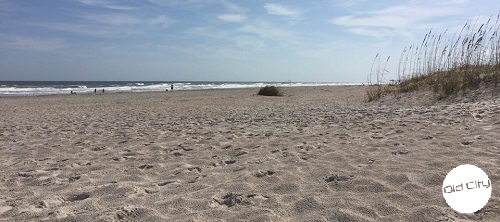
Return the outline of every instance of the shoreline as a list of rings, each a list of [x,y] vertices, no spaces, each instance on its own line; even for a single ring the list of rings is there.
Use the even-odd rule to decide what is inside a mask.
[[[171,84],[167,84],[163,82],[146,82],[142,83],[130,82],[53,82],[35,82],[27,81],[31,84],[24,84],[3,85],[0,88],[0,95],[9,96],[30,96],[47,95],[70,94],[71,91],[80,94],[94,93],[94,89],[99,89],[101,92],[103,88],[108,92],[153,92],[155,91],[160,92],[172,89],[171,88]],[[270,82],[189,82],[177,83],[173,84],[176,91],[213,89],[238,89],[260,87],[268,85],[274,85],[282,87],[324,86],[351,85],[363,85],[363,83],[339,83],[305,82],[288,82],[286,83]]]
[[[12,95],[0,94],[0,98],[35,97],[47,97],[70,96],[78,96],[85,95],[83,96],[98,95],[108,95],[119,94],[152,93],[165,93],[178,92],[201,91],[216,91],[220,90],[224,91],[239,90],[256,90],[256,94],[261,87],[254,87],[230,88],[221,88],[199,89],[177,90],[173,90],[168,89],[168,91],[137,91],[133,92],[129,91],[124,92],[122,91],[115,92],[111,91],[99,92],[99,89],[95,94],[94,91],[84,92],[79,92],[75,94],[66,93],[50,94],[42,94],[38,95],[34,94],[28,95]],[[320,87],[324,88],[335,87],[365,87],[368,85],[356,84],[351,85],[329,85],[307,86],[279,86],[279,88],[287,89],[288,88],[309,88]]]

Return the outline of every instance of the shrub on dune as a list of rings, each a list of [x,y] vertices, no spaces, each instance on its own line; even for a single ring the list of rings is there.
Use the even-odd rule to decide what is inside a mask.
[[[267,86],[263,87],[259,90],[258,95],[269,96],[283,96],[281,89],[275,86]]]

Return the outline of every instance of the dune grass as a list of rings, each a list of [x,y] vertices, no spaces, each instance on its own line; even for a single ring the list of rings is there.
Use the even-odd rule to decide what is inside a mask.
[[[283,94],[280,88],[275,86],[266,86],[264,87],[263,87],[259,90],[258,95],[269,96],[283,96]]]
[[[445,98],[467,90],[476,89],[483,83],[491,84],[496,87],[500,81],[500,38],[499,34],[500,24],[500,13],[496,18],[492,17],[482,24],[477,21],[465,23],[462,29],[449,38],[448,31],[437,33],[429,31],[421,42],[404,48],[399,60],[398,73],[398,79],[395,84],[382,84],[382,78],[386,71],[385,66],[381,66],[378,53],[374,61],[379,61],[378,68],[374,72],[373,67],[369,79],[370,86],[367,91],[367,101],[376,100],[390,93],[396,94],[431,89],[441,98]],[[370,79],[373,75],[377,76],[376,83]]]
[[[368,77],[368,82],[370,83],[366,91],[366,97],[367,101],[377,100],[386,95],[394,91],[394,84],[387,84],[383,83],[385,79],[384,78],[384,74],[388,72],[386,68],[387,64],[389,61],[390,57],[388,57],[384,64],[385,65],[381,65],[380,60],[381,59],[380,54],[377,54],[372,64],[372,68]]]

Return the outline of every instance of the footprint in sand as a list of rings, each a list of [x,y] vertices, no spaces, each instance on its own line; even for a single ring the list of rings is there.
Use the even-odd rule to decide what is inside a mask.
[[[188,171],[192,172],[193,171],[197,171],[199,174],[202,170],[201,167],[197,166],[191,166],[187,168],[188,170]]]
[[[250,203],[250,201],[244,195],[232,193],[229,193],[224,196],[221,200],[214,198],[212,199],[220,205],[224,205],[228,207],[232,207],[238,204],[243,205],[249,205]]]
[[[486,114],[486,110],[478,110],[475,112],[471,113],[471,114],[475,121],[480,122],[481,122]]]
[[[144,164],[144,165],[139,166],[139,168],[145,170],[153,168],[153,166],[148,164]]]
[[[81,179],[81,176],[79,175],[74,175],[76,176],[72,176],[68,178],[69,182],[71,183],[76,181],[77,180]]]
[[[178,183],[180,182],[177,180],[170,180],[168,181],[161,182],[156,185],[161,186],[165,186],[169,184]]]
[[[213,198],[214,201],[220,205],[224,205],[228,207],[232,207],[236,205],[250,205],[251,203],[250,199],[261,199],[265,200],[270,198],[269,196],[254,194],[247,194],[247,195],[229,192],[221,199]]]
[[[375,161],[376,160],[371,158],[369,159],[364,163],[357,165],[359,167],[366,167],[372,165]]]
[[[88,193],[82,193],[78,194],[70,195],[64,198],[65,201],[74,202],[84,200],[89,198],[90,196],[90,194]]]
[[[92,151],[99,151],[107,149],[106,148],[106,146],[100,146],[98,147],[92,148]]]
[[[346,182],[350,180],[352,176],[347,176],[336,174],[332,174],[334,175],[330,175],[323,178],[327,183],[332,182],[338,183],[339,182]]]
[[[148,213],[146,209],[142,208],[138,208],[133,206],[125,206],[127,207],[123,207],[116,212],[116,216],[119,221],[123,221],[140,218],[145,216]]]
[[[275,171],[271,170],[268,170],[264,171],[259,171],[254,174],[255,176],[259,178],[267,176],[271,176],[275,174]]]
[[[390,153],[393,155],[406,155],[410,153],[411,152],[405,149],[401,149],[403,150],[400,150],[396,151]]]
[[[234,153],[234,157],[238,157],[249,153],[245,151],[241,151],[237,152],[235,155]]]
[[[1,215],[6,212],[11,210],[14,208],[11,206],[0,206],[0,215]]]
[[[472,141],[462,141],[461,144],[465,146],[470,145],[474,142]]]

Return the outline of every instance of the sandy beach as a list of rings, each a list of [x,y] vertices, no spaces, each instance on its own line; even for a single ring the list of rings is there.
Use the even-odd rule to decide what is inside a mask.
[[[112,93],[0,98],[0,221],[500,221],[500,101],[497,97],[451,101],[428,104],[426,98],[402,99],[387,98],[379,102],[364,103],[365,90],[364,86],[284,87],[284,97],[256,96],[258,89],[240,89],[130,93]],[[456,166],[469,163],[480,167],[489,175],[493,188],[491,199],[484,209],[474,214],[459,214],[448,206],[442,195],[443,180],[448,172]]]

